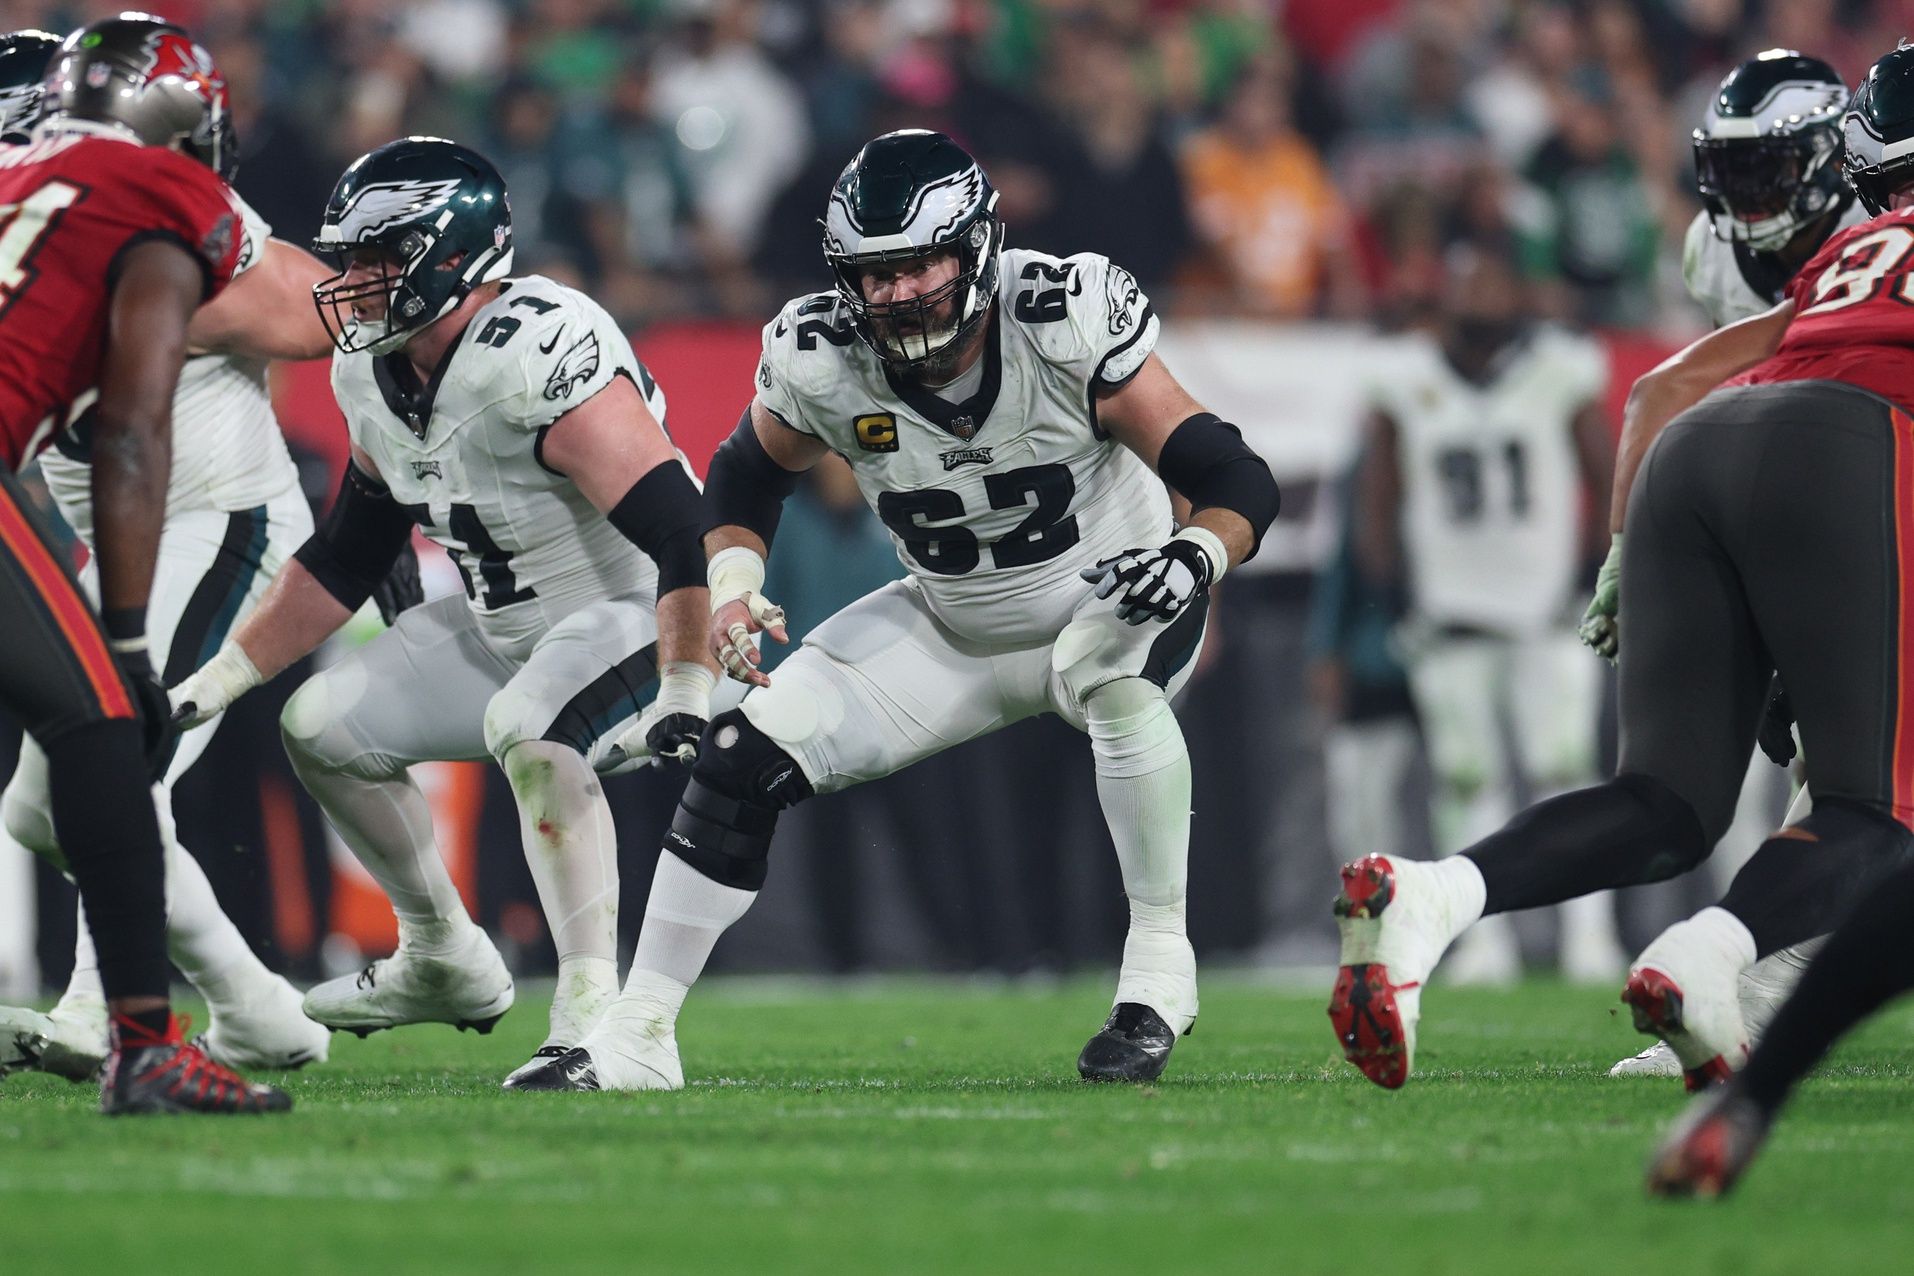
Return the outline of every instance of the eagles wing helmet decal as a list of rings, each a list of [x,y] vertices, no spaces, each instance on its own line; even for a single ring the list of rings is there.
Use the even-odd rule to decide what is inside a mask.
[[[575,386],[589,381],[600,369],[600,349],[596,334],[589,332],[565,351],[544,387],[544,397],[549,401],[569,397]]]
[[[446,205],[461,185],[457,179],[437,181],[403,181],[368,185],[357,194],[339,222],[338,237],[344,243],[357,243],[374,237],[392,225],[415,218]]]

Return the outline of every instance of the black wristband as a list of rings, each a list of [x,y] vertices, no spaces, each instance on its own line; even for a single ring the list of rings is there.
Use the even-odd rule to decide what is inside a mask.
[[[111,643],[135,642],[144,639],[146,631],[146,607],[104,609],[100,612],[103,629]]]
[[[679,588],[702,586],[705,582],[705,564],[699,537],[701,496],[682,464],[668,460],[643,474],[607,515],[612,525],[656,562],[659,573],[657,591],[659,599]]]

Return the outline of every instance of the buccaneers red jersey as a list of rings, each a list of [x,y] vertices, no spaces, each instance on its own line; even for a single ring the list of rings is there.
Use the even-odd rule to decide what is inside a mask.
[[[176,241],[199,259],[206,274],[204,301],[231,280],[241,238],[238,216],[223,182],[204,165],[177,152],[91,132],[55,133],[24,146],[0,146],[0,458],[16,470],[36,453],[73,404],[95,386],[105,342],[110,287],[124,249],[154,237]]]
[[[1797,309],[1774,356],[1727,384],[1738,385],[1821,379],[1846,382],[1903,405],[1914,404],[1914,208],[1890,212],[1836,233],[1787,285],[1786,294]]]

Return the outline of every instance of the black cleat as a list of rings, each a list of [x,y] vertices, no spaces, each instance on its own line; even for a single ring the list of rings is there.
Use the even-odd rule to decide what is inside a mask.
[[[159,1037],[116,1015],[110,1024],[110,1051],[102,1073],[101,1111],[108,1115],[197,1113],[212,1114],[261,1114],[290,1111],[291,1097],[274,1087],[247,1083],[242,1077],[207,1057],[197,1046],[184,1041],[182,1020],[170,1017],[167,1033]]]
[[[1096,1082],[1152,1082],[1158,1079],[1165,1069],[1176,1038],[1168,1024],[1152,1009],[1139,1003],[1119,1003],[1112,1011],[1102,1030],[1086,1044],[1078,1060],[1079,1073],[1086,1080]],[[1183,1033],[1188,1036],[1194,1024]]]
[[[562,1051],[539,1068],[519,1077],[506,1087],[518,1091],[597,1091],[601,1088],[590,1053],[581,1047]]]
[[[511,1073],[501,1084],[501,1089],[514,1090],[521,1088],[521,1080],[540,1070],[550,1061],[560,1058],[569,1053],[572,1047],[557,1045],[545,1045],[535,1051],[533,1057]]]

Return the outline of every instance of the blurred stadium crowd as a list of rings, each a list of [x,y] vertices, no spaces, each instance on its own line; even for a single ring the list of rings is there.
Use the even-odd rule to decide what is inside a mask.
[[[1170,313],[1393,318],[1430,298],[1442,248],[1459,238],[1507,244],[1563,316],[1599,326],[1646,327],[1688,319],[1672,258],[1693,209],[1686,136],[1723,71],[1755,50],[1780,44],[1822,55],[1851,79],[1910,27],[1906,0],[420,0],[176,0],[160,7],[201,35],[231,80],[245,153],[240,188],[283,233],[310,231],[334,174],[360,152],[407,131],[456,136],[498,161],[513,188],[522,266],[583,281],[616,313],[635,323],[688,314],[761,316],[782,297],[824,282],[814,227],[826,182],[868,136],[903,124],[940,127],[974,149],[994,176],[1014,243],[1051,251],[1099,250],[1128,265]],[[122,6],[26,3],[0,3],[7,26],[66,27]]]
[[[1103,252],[1135,272],[1175,334],[1179,325],[1413,325],[1438,303],[1446,258],[1460,242],[1518,262],[1545,314],[1658,350],[1696,334],[1701,313],[1684,297],[1681,234],[1698,208],[1687,139],[1721,76],[1737,61],[1772,45],[1828,58],[1849,81],[1914,26],[1914,0],[174,0],[157,6],[212,50],[230,83],[243,158],[236,186],[280,235],[304,244],[340,169],[371,147],[408,132],[467,141],[492,157],[511,189],[520,270],[582,285],[631,327],[642,355],[675,328],[722,320],[755,347],[755,330],[786,296],[829,286],[816,228],[830,182],[863,140],[904,125],[938,128],[983,160],[1000,192],[1010,244],[1056,252]],[[779,842],[796,863],[719,959],[732,965],[846,969],[906,965],[1015,971],[1112,958],[1121,942],[1120,892],[1080,738],[1052,720],[951,752],[897,778],[802,807]],[[1198,778],[1191,897],[1198,949],[1320,960],[1333,950],[1323,907],[1338,849],[1332,846],[1321,761],[1326,722],[1348,710],[1348,666],[1387,681],[1388,597],[1351,602],[1338,575],[1333,512],[1313,514],[1309,486],[1285,477],[1285,521],[1333,525],[1313,561],[1270,563],[1226,587],[1204,674],[1181,708]],[[340,904],[317,816],[276,757],[276,707],[291,683],[237,711],[181,796],[183,839],[282,964],[311,973]],[[827,471],[800,496],[772,561],[773,594],[801,630],[900,571],[845,475]],[[457,798],[478,854],[463,875],[481,917],[535,966],[542,941],[506,793]],[[616,799],[625,852],[625,916],[635,924],[669,785],[643,776]],[[0,27],[66,30],[123,5],[0,0]],[[60,885],[43,872],[42,974],[61,975]],[[716,392],[731,414],[697,428],[728,430],[750,375]]]

